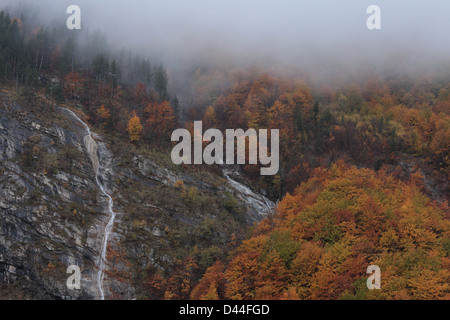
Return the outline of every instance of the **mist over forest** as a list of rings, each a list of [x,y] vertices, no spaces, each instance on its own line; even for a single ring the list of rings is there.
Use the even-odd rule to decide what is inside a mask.
[[[142,1],[136,0],[126,1],[88,1],[19,1],[0,0],[0,6],[18,14],[24,13],[29,21],[35,21],[36,25],[63,26],[68,16],[65,12],[70,3],[79,5],[82,13],[82,35],[99,31],[104,34],[108,44],[99,50],[113,50],[130,49],[154,61],[162,62],[168,69],[172,88],[183,91],[193,71],[200,68],[211,72],[251,66],[255,66],[265,71],[278,71],[283,73],[304,71],[315,79],[328,81],[338,76],[354,77],[366,73],[380,72],[388,76],[403,74],[423,74],[449,67],[450,42],[445,34],[450,28],[450,20],[446,17],[450,11],[450,4],[442,1],[376,1],[382,12],[382,30],[368,30],[365,25],[367,17],[366,8],[372,3],[368,1],[295,1],[291,0],[273,1],[217,1],[176,1]],[[83,51],[83,56],[91,53]]]
[[[347,0],[148,0],[0,0],[0,231],[0,299],[14,299],[289,300],[346,299],[365,300],[450,299],[450,54],[450,2],[445,0]],[[70,4],[81,8],[81,30],[70,29],[66,23]],[[381,29],[371,30],[367,24],[371,4],[381,7]],[[370,287],[367,276],[373,265],[383,272],[382,291]],[[69,267],[80,267],[80,290],[73,290],[67,280]],[[261,173],[270,152],[277,170],[267,175]],[[259,149],[259,161],[245,151]],[[226,162],[221,152],[226,144]]]

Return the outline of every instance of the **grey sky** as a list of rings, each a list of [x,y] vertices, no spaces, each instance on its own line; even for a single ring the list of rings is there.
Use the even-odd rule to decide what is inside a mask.
[[[349,0],[345,1],[329,0],[129,0],[111,0],[107,1],[93,0],[32,0],[22,1],[23,5],[30,3],[40,7],[40,14],[50,21],[57,19],[64,21],[67,17],[65,10],[69,4],[78,4],[82,11],[82,27],[92,30],[99,29],[106,32],[111,43],[145,49],[153,54],[175,60],[209,52],[226,52],[234,57],[250,59],[259,57],[277,59],[309,64],[317,64],[339,58],[349,64],[360,61],[380,61],[387,56],[396,56],[403,61],[418,61],[446,57],[450,51],[450,0],[419,1],[415,0]],[[381,7],[382,30],[371,31],[366,28],[366,8],[373,3]],[[0,7],[17,5],[19,1],[0,0]]]

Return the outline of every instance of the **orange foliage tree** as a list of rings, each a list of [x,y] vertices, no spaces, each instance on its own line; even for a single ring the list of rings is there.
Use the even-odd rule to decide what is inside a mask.
[[[82,86],[84,81],[82,77],[78,72],[74,71],[69,73],[65,76],[64,81],[65,96],[68,98],[72,98],[76,96]]]
[[[219,300],[224,298],[224,289],[225,285],[223,272],[225,267],[222,261],[217,261],[214,265],[209,268],[199,283],[195,287],[190,294],[190,298],[194,300]]]
[[[110,117],[110,110],[107,108],[102,104],[98,109],[97,107],[97,114],[101,120],[108,120]]]
[[[150,103],[145,110],[147,117],[146,123],[149,136],[150,139],[158,138],[160,141],[168,132],[174,128],[175,124],[175,116],[172,107],[168,101],[158,102]]]

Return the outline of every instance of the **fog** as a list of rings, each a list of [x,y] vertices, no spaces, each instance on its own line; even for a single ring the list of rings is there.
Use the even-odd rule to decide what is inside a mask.
[[[0,7],[18,11],[18,8],[32,8],[34,18],[51,23],[55,22],[64,23],[68,16],[66,9],[71,3],[80,6],[82,17],[82,29],[87,30],[99,29],[106,33],[112,46],[132,48],[162,62],[173,72],[182,69],[186,63],[230,63],[237,66],[256,64],[269,68],[273,65],[295,66],[312,74],[323,74],[369,67],[387,69],[394,68],[407,70],[433,66],[434,62],[446,59],[450,51],[450,38],[448,34],[450,27],[450,1],[444,0],[415,1],[411,0],[350,0],[346,1],[326,0],[146,0],[109,1],[91,0],[55,0],[21,1],[0,0]],[[366,26],[367,15],[366,10],[371,3],[381,7],[381,30],[368,30]]]

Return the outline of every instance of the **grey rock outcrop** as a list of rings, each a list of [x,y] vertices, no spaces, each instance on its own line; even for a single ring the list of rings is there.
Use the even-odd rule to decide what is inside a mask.
[[[0,299],[100,299],[103,295],[98,284],[103,282],[104,298],[134,299],[142,297],[149,298],[144,278],[156,269],[167,273],[179,254],[200,246],[206,253],[204,259],[208,260],[227,244],[235,233],[243,232],[244,228],[264,218],[273,209],[273,203],[232,178],[232,171],[223,175],[201,171],[184,170],[173,165],[162,163],[151,155],[129,154],[116,150],[113,157],[112,149],[98,135],[92,133],[95,145],[86,145],[86,127],[62,108],[56,107],[44,115],[28,110],[0,95]],[[81,289],[68,289],[66,283],[69,276],[66,271],[71,264],[81,268]],[[107,194],[113,201],[113,209],[117,214],[105,248],[104,242],[105,228],[111,217]],[[103,281],[98,280],[101,252],[106,257],[102,277]]]
[[[100,205],[97,200],[97,189],[90,173],[91,168],[82,148],[80,130],[70,122],[49,126],[30,113],[26,113],[17,103],[9,107],[4,101],[4,107],[0,111],[0,285],[13,287],[16,294],[4,298],[55,299],[90,299],[99,296],[94,283],[95,266],[98,253],[98,224],[105,218],[98,214]],[[66,272],[69,265],[78,265],[82,271],[81,290],[69,290],[65,284],[69,276]],[[57,168],[50,174],[41,165],[47,161],[50,167],[65,156],[62,151],[68,148],[79,157],[76,161],[67,158],[68,170]]]

